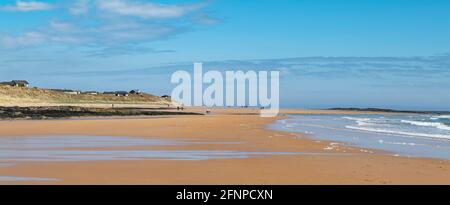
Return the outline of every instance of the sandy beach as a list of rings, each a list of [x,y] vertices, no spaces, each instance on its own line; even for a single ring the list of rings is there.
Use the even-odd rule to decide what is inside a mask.
[[[174,145],[138,146],[120,146],[97,148],[82,148],[86,150],[121,150],[192,151],[243,153],[265,153],[252,157],[211,159],[201,160],[154,159],[74,161],[62,162],[19,162],[0,167],[0,176],[11,176],[53,180],[44,180],[0,181],[0,184],[153,184],[159,185],[172,184],[335,184],[450,184],[450,161],[434,159],[399,157],[382,151],[363,149],[326,141],[318,141],[306,136],[301,136],[297,133],[284,132],[269,130],[267,126],[284,117],[270,118],[262,118],[257,115],[257,110],[245,109],[215,109],[210,115],[200,116],[180,116],[141,118],[137,119],[129,118],[107,119],[24,120],[0,121],[0,138],[10,137],[49,136],[111,136],[191,142],[198,142]],[[336,111],[283,110],[282,113],[310,114],[315,113],[332,113]],[[188,111],[203,112],[202,108],[194,108]],[[335,146],[333,150],[324,149],[331,145]]]

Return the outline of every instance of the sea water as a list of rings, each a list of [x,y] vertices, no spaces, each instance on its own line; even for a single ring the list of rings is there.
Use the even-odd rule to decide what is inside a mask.
[[[334,115],[289,115],[289,118],[277,121],[277,123],[271,126],[273,129],[292,132],[305,133],[314,138],[321,140],[327,140],[347,143],[351,145],[367,148],[384,150],[397,155],[419,157],[436,158],[450,160],[450,115],[430,115],[408,114],[388,114],[348,115],[336,114]]]

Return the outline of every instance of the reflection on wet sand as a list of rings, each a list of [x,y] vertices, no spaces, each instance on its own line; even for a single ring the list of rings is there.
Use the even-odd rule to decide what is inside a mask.
[[[159,150],[150,148],[153,146],[176,146],[198,144],[217,144],[217,142],[206,142],[174,140],[167,140],[130,137],[92,136],[35,136],[31,137],[0,137],[0,165],[13,166],[22,163],[70,162],[87,161],[139,160],[199,160],[222,159],[238,159],[254,157],[261,157],[271,155],[282,155],[301,154],[299,153],[267,152],[251,152],[229,151],[225,150],[221,151],[203,150]],[[0,181],[38,181],[57,180],[52,178],[44,179],[40,178],[24,177],[0,176]],[[124,147],[137,147],[141,147],[137,150],[122,149]],[[148,147],[145,150],[142,146]]]
[[[25,177],[18,177],[4,176],[0,176],[0,181],[5,182],[9,182],[30,181],[57,181],[57,179],[49,178],[43,178]]]

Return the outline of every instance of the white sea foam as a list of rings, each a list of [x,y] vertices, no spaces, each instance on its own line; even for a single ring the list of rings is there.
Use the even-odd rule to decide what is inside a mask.
[[[450,115],[440,115],[438,116],[433,116],[429,119],[435,120],[440,119],[450,119]]]
[[[417,133],[411,132],[397,131],[381,129],[369,128],[364,127],[346,126],[346,128],[351,129],[364,131],[382,133],[389,134],[402,135],[420,137],[431,138],[450,139],[450,135],[435,134]]]
[[[370,126],[375,124],[373,123],[375,120],[376,119],[368,118],[364,118],[348,117],[343,117],[341,118],[354,121],[360,126]]]
[[[368,126],[373,125],[375,124],[361,121],[356,121],[356,123],[360,126]]]
[[[373,120],[370,118],[364,118],[350,117],[341,117],[344,119],[356,121],[369,122]]]
[[[413,125],[420,126],[431,127],[435,127],[442,130],[446,130],[450,131],[450,127],[442,123],[436,122],[431,122],[415,121],[405,120],[401,120],[401,122],[406,123]]]

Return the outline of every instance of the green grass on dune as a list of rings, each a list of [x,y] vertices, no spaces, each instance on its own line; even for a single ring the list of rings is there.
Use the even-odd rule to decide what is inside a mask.
[[[141,104],[167,104],[171,102],[167,100],[150,94],[135,95],[131,95],[127,97],[120,97],[112,95],[101,94],[95,95],[86,94],[74,95],[56,91],[46,89],[34,88],[25,88],[13,87],[5,85],[0,85],[0,103],[49,103],[72,104]]]

